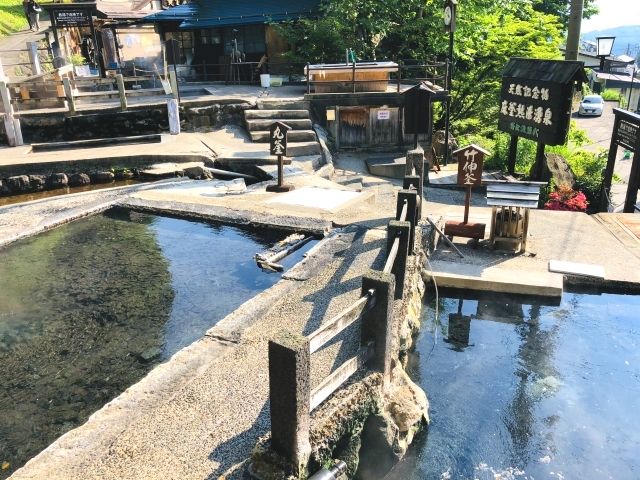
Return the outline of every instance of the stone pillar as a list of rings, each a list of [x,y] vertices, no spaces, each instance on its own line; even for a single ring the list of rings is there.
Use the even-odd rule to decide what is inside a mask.
[[[402,190],[398,193],[397,202],[397,209],[396,220],[400,220],[400,216],[405,200],[407,203],[407,215],[405,219],[407,221],[411,224],[411,229],[409,236],[409,254],[413,255],[414,251],[415,237],[415,228],[419,219],[418,214],[418,195],[416,190]]]
[[[69,113],[75,113],[76,109],[75,100],[73,94],[73,89],[71,85],[69,77],[63,77],[62,82],[63,80],[63,85]]]
[[[415,171],[415,175],[419,178],[419,183],[416,189],[421,200],[423,196],[423,190],[425,182],[425,178],[424,165],[425,161],[424,150],[420,147],[407,151],[406,157],[407,165],[411,164]],[[418,206],[418,218],[421,218],[422,212],[422,200]],[[427,183],[428,181],[428,175],[427,177]],[[408,188],[406,185],[404,188]]]
[[[309,438],[310,420],[310,357],[309,340],[302,335],[285,332],[281,332],[276,339],[269,341],[268,349],[271,427],[271,445],[274,450],[291,462],[297,474],[305,471],[311,451]]]
[[[119,95],[120,103],[122,110],[127,110],[128,107],[126,95],[124,81],[122,74],[116,74],[116,82]]]
[[[176,135],[180,134],[180,119],[178,101],[175,99],[169,99],[167,102],[167,107],[169,126],[171,135]]]
[[[172,94],[174,98],[174,99],[179,100],[178,81],[176,72],[173,70],[171,70],[167,73],[169,73],[169,77],[171,88]]]
[[[375,350],[370,366],[383,374],[383,387],[389,386],[390,382],[393,354],[392,348],[393,328],[393,307],[395,284],[394,276],[380,271],[371,270],[362,277],[362,295],[364,295],[371,289],[375,290],[375,305],[363,315],[361,331],[361,344],[366,345],[372,340],[375,344]]]
[[[30,62],[32,69],[32,75],[38,75],[42,74],[42,70],[40,60],[38,54],[38,46],[37,42],[27,42],[27,48]]]
[[[399,299],[403,297],[407,263],[409,252],[409,240],[413,229],[409,221],[390,221],[387,230],[387,253],[391,250],[393,244],[396,238],[399,237],[399,246],[397,255],[392,267],[391,272],[395,278],[395,298]]]

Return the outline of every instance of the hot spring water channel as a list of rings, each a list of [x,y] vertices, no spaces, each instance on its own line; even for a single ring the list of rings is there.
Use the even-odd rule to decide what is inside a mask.
[[[245,229],[212,223],[203,223],[113,209],[105,214],[81,220],[11,245],[0,251],[0,464],[0,478],[5,478],[62,434],[84,422],[94,412],[141,378],[157,364],[200,337],[212,326],[243,303],[278,281],[281,274],[263,272],[256,265],[254,255],[286,237],[286,233],[270,230]],[[281,262],[286,269],[296,263],[315,242],[311,242]]]
[[[440,299],[437,319],[434,298],[426,300],[422,331],[418,337],[415,353],[409,357],[408,373],[428,394],[431,406],[429,431],[412,446],[407,457],[388,474],[386,479],[418,480],[471,479],[486,480],[599,479],[638,480],[640,474],[640,296],[605,294],[597,295],[565,293],[559,306],[542,305],[534,300],[494,295],[472,298],[450,291]]]

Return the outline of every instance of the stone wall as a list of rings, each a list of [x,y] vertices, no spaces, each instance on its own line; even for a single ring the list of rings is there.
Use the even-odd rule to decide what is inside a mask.
[[[64,112],[37,114],[24,114],[20,116],[24,143],[42,143],[133,136],[169,132],[167,106],[162,104],[152,107],[122,111],[93,110],[72,115]],[[242,125],[243,111],[256,106],[250,103],[206,103],[200,102],[191,105],[187,102],[180,107],[181,127],[185,132],[203,128],[211,129],[220,128],[228,124]],[[6,143],[5,131],[0,131],[0,142]]]

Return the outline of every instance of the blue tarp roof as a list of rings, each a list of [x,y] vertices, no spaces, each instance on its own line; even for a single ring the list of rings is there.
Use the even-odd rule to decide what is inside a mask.
[[[270,21],[280,21],[310,16],[319,11],[320,0],[298,0],[294,2],[283,0],[238,0],[234,2],[218,0],[204,0],[170,8],[162,12],[146,16],[145,21],[162,22],[180,21],[180,29],[193,29],[266,23]]]

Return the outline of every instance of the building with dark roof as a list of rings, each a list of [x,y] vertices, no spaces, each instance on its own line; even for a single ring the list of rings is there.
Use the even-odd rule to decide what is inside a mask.
[[[162,11],[146,16],[143,21],[154,23],[162,41],[175,40],[177,55],[169,55],[170,59],[180,65],[187,75],[203,74],[206,80],[228,80],[228,65],[233,61],[248,63],[246,68],[234,72],[247,81],[253,74],[248,65],[255,65],[266,52],[272,65],[279,61],[283,52],[289,49],[287,42],[272,28],[271,23],[302,18],[308,18],[318,15],[320,0],[298,0],[294,2],[279,0],[239,0],[232,2],[217,0],[191,0],[190,2],[166,8]]]

